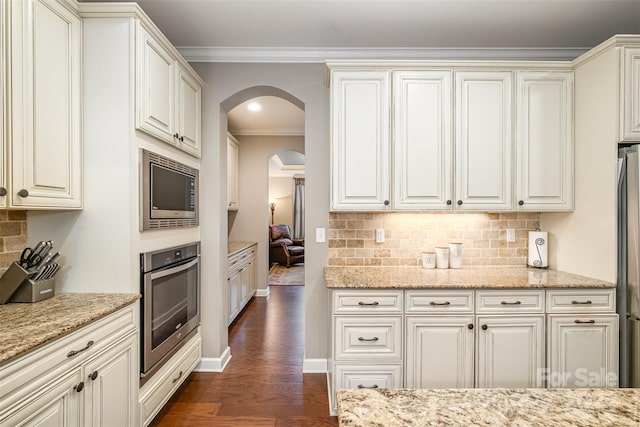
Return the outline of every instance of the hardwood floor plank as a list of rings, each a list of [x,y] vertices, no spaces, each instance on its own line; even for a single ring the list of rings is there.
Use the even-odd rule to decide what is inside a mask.
[[[326,374],[302,374],[304,352],[303,286],[280,286],[271,288],[271,298],[254,298],[229,329],[229,343],[232,355],[231,360],[223,373],[192,373],[150,425],[156,427],[202,426],[257,427],[334,427],[338,425],[338,418],[329,416]]]

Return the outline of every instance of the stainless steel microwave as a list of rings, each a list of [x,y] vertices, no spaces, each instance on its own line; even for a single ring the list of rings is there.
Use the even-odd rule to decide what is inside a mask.
[[[141,183],[140,230],[146,230],[198,226],[198,170],[142,148],[141,153]]]

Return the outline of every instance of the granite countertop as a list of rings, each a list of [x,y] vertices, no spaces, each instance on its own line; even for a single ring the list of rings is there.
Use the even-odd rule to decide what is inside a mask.
[[[12,303],[0,305],[0,364],[8,361],[55,339],[65,335],[136,301],[140,298],[140,294],[76,293],[62,293],[48,299],[34,303]]]
[[[229,241],[228,244],[228,256],[230,256],[247,248],[257,244],[257,242],[251,242],[233,241]]]
[[[443,289],[488,288],[504,289],[509,288],[615,288],[615,284],[605,281],[549,269],[541,269],[522,267],[471,267],[459,269],[425,269],[421,267],[373,267],[325,267],[325,279],[327,288],[343,289],[347,288],[356,289],[387,288],[404,289],[439,288]]]
[[[355,427],[448,426],[589,426],[614,426],[619,427],[640,425],[640,389],[565,389],[420,389],[416,390],[390,389],[373,389],[339,390],[337,394],[339,425]]]

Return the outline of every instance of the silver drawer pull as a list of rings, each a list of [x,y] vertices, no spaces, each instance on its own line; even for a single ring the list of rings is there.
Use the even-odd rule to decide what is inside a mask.
[[[362,306],[376,306],[380,304],[376,301],[369,303],[363,302],[361,301],[357,303],[359,304],[357,305]]]
[[[379,338],[377,337],[369,338],[359,337],[358,340],[362,342],[375,342],[379,340]]]
[[[594,324],[595,322],[595,320],[582,321],[580,320],[575,320],[574,322],[577,324]]]
[[[447,306],[451,304],[449,303],[451,302],[447,301],[440,303],[432,301],[430,303],[431,306]]]
[[[365,386],[360,384],[356,387],[359,389],[377,389],[380,387],[376,384],[375,384],[371,386]]]
[[[66,356],[69,358],[74,356],[89,349],[93,344],[94,346],[94,341],[92,340],[90,340],[85,347],[79,350],[73,350],[68,352]]]
[[[502,300],[500,304],[503,305],[520,305],[521,303],[522,302],[518,300],[514,302],[503,301]]]
[[[571,301],[571,304],[576,305],[588,305],[592,304],[592,302],[591,300],[583,301],[578,301],[575,300]]]

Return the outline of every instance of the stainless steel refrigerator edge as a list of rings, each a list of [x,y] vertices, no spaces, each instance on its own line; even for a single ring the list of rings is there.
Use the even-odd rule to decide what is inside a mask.
[[[624,387],[640,387],[640,233],[640,176],[639,145],[632,145],[620,149],[618,157],[618,271],[617,294],[617,311],[620,317],[620,377],[619,386]]]

